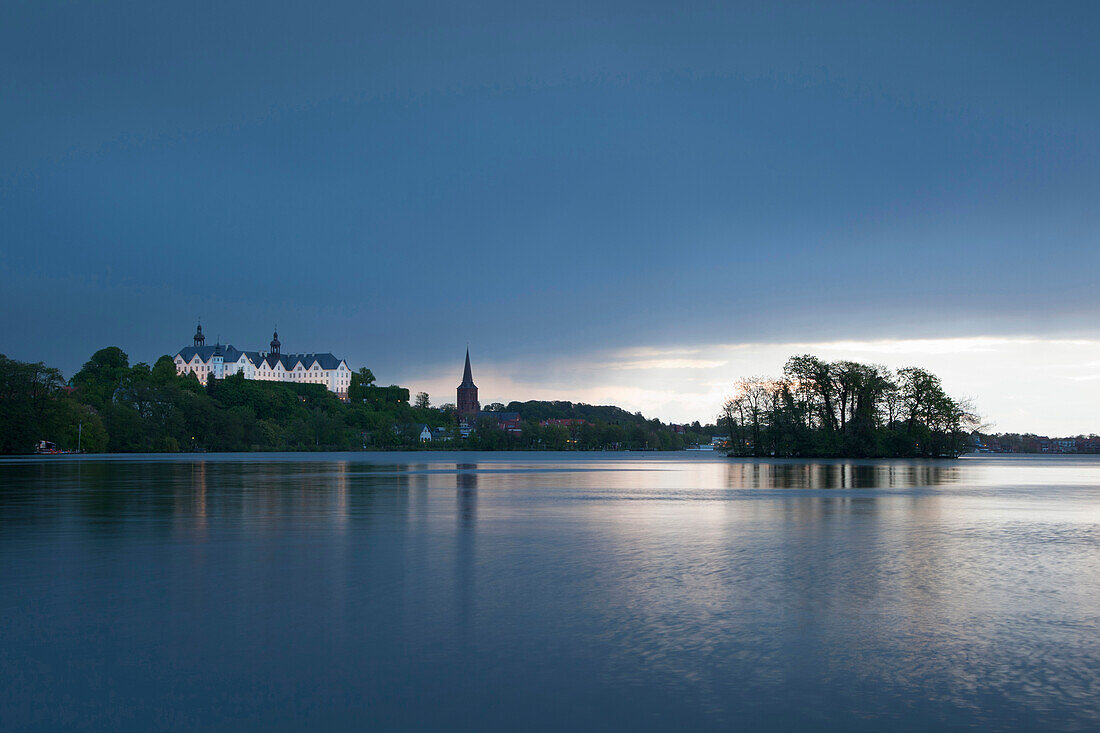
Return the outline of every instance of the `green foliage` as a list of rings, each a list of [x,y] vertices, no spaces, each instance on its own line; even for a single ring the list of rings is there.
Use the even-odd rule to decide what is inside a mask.
[[[969,447],[969,432],[977,426],[977,419],[966,404],[953,400],[944,392],[939,378],[923,369],[908,366],[893,373],[883,367],[847,361],[827,362],[809,354],[788,359],[782,379],[748,378],[738,381],[734,396],[724,404],[721,422],[732,438],[732,454],[766,456],[924,457],[957,456]]]
[[[109,404],[115,391],[120,386],[121,380],[129,373],[129,363],[127,355],[119,348],[113,346],[98,350],[72,379],[72,384],[78,390],[82,401],[98,410]]]
[[[365,391],[375,386],[376,379],[371,370],[364,367],[351,374],[349,384],[348,394],[350,401],[355,403],[362,402],[365,396]]]
[[[395,385],[387,387],[381,387],[371,386],[353,391],[349,390],[349,400],[353,403],[360,403],[369,405],[374,410],[388,410],[408,405],[410,396],[409,390]]]
[[[595,406],[565,402],[548,402],[533,401],[521,403],[515,402],[508,405],[508,412],[519,412],[523,420],[520,433],[502,431],[492,421],[481,419],[475,432],[465,439],[456,440],[455,447],[477,450],[679,450],[688,445],[710,442],[716,427],[697,425],[681,434],[657,420],[648,420],[639,414],[608,406]],[[603,414],[621,418],[626,424],[613,423],[600,419],[589,420],[578,415],[594,415]],[[566,425],[541,425],[543,421],[552,419],[576,421]],[[551,417],[531,418],[544,414]]]
[[[171,356],[166,355],[162,355],[155,363],[151,373],[154,383],[161,385],[166,385],[174,382],[177,376],[176,366]]]
[[[639,413],[632,413],[615,406],[598,406],[566,401],[538,401],[514,402],[507,404],[506,411],[519,412],[525,419],[539,421],[550,419],[582,419],[590,422],[601,421],[608,423],[620,424],[645,423],[645,418]]]
[[[106,444],[106,435],[103,424],[96,412],[77,401],[65,385],[60,372],[41,363],[27,363],[10,359],[0,353],[0,433],[0,454],[27,453],[34,451],[40,439],[54,443],[63,450],[75,450],[79,447],[92,452],[102,450]]]

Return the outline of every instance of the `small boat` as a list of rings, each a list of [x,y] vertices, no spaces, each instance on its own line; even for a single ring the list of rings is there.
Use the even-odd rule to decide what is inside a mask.
[[[35,453],[39,455],[66,455],[79,453],[78,451],[61,449],[53,442],[44,440],[40,440],[36,448]]]

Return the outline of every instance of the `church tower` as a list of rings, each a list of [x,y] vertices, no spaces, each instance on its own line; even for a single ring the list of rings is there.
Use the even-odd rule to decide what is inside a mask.
[[[459,417],[471,420],[476,420],[480,407],[478,400],[478,389],[472,379],[472,374],[469,352],[467,348],[464,372],[462,382],[457,389],[457,403],[456,407]]]

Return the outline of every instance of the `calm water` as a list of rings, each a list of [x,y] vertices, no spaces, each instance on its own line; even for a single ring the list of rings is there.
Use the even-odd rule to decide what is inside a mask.
[[[512,454],[348,454],[8,461],[0,463],[0,728],[161,728],[550,729],[900,729],[963,728],[1097,729],[1100,725],[1100,459],[973,457],[951,462],[737,462],[704,454]]]

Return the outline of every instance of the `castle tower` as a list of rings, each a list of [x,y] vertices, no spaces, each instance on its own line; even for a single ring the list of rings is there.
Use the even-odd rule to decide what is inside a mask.
[[[457,389],[457,397],[456,410],[460,418],[467,418],[471,420],[476,420],[480,407],[478,400],[478,389],[472,379],[472,373],[469,352],[467,348],[464,372],[462,382]]]
[[[201,347],[204,345],[205,338],[202,332],[201,324],[197,325],[197,330],[194,336],[194,345],[196,348]]]
[[[224,353],[219,339],[215,346],[215,350],[211,358],[212,368],[213,372],[212,376],[219,380],[225,378],[224,369]]]
[[[279,340],[277,330],[273,334],[273,338],[270,344],[270,353],[273,355],[280,355],[281,342]]]

